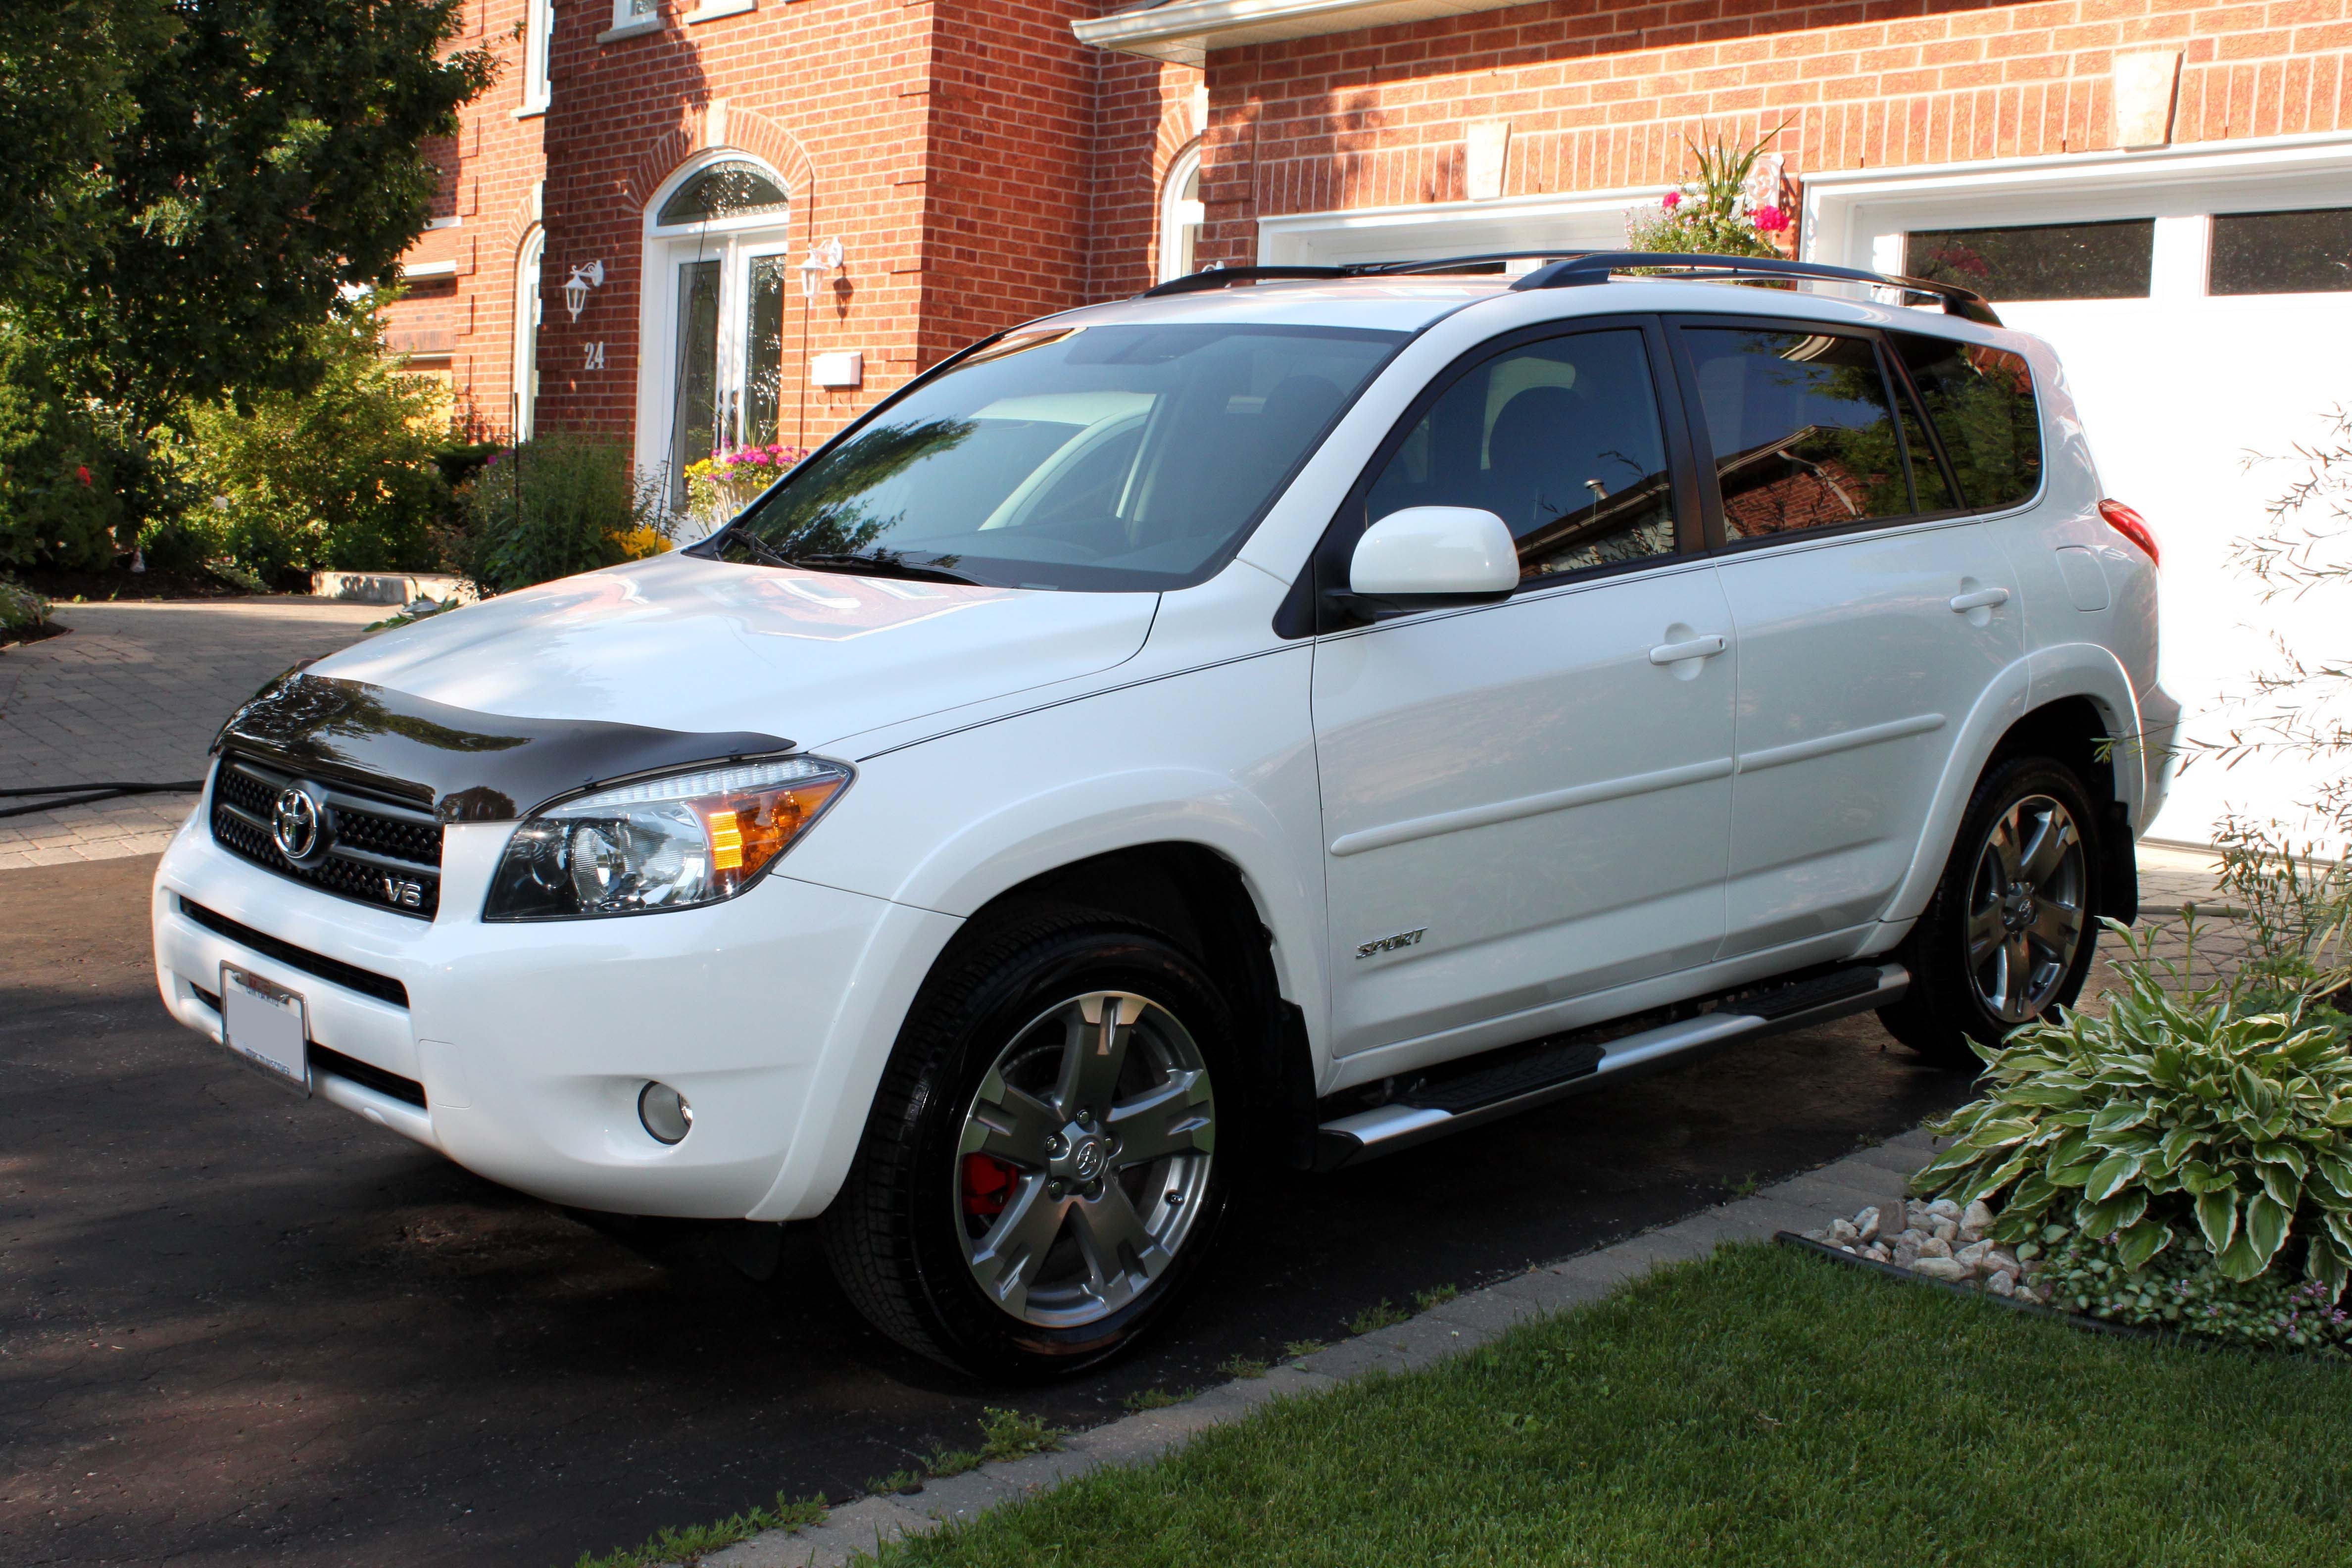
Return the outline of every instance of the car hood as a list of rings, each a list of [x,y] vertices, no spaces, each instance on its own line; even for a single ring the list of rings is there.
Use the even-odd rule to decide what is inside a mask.
[[[675,731],[763,731],[814,750],[838,737],[1089,674],[1132,658],[1145,642],[1158,602],[1156,594],[1068,593],[927,583],[742,565],[672,553],[517,591],[370,638],[310,667],[314,675],[372,684],[473,712],[562,721],[617,722]]]

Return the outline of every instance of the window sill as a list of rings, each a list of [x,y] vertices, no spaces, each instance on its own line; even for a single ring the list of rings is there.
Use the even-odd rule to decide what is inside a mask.
[[[518,121],[544,116],[550,106],[551,100],[544,100],[535,102],[527,101],[511,111],[512,118]]]
[[[683,16],[680,21],[688,26],[750,12],[756,8],[757,0],[706,0],[697,9]]]
[[[595,40],[600,46],[659,32],[664,25],[661,16],[657,14],[636,18],[624,24],[618,25],[598,34]]]

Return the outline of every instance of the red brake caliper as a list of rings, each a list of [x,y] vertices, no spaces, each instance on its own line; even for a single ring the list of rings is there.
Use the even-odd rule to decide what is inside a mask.
[[[1016,1168],[1007,1162],[986,1153],[975,1152],[964,1156],[962,1165],[962,1205],[965,1214],[992,1219],[1001,1215],[1009,1202],[1017,1173]]]

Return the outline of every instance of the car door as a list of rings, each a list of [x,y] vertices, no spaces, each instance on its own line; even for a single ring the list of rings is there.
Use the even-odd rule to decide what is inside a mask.
[[[1370,467],[1320,557],[1326,584],[1344,583],[1348,552],[1364,525],[1410,505],[1470,505],[1498,512],[1518,540],[1523,583],[1508,601],[1329,630],[1318,646],[1311,691],[1323,803],[1334,980],[1334,1051],[1343,1055],[1517,1015],[1589,992],[1706,962],[1725,931],[1722,887],[1730,810],[1734,689],[1730,616],[1696,528],[1696,479],[1675,402],[1661,404],[1665,341],[1656,321],[1614,318],[1603,325],[1492,344],[1438,379]]]
[[[1877,918],[1909,867],[1961,724],[1995,676],[2021,653],[2022,636],[2011,571],[1997,539],[1954,507],[1951,483],[1874,332],[1754,318],[1675,321],[1676,352],[1710,458],[1709,529],[1720,531],[1719,576],[1736,630],[1739,696],[1724,957],[1755,952],[1848,930]]]

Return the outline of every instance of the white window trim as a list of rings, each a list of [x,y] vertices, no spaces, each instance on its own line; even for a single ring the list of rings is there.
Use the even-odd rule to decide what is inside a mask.
[[[511,377],[513,435],[516,441],[528,440],[535,431],[535,406],[538,391],[537,347],[544,312],[544,228],[534,225],[518,253],[515,277]]]
[[[551,101],[550,58],[554,17],[553,0],[526,0],[521,102],[514,112],[517,119],[545,112]]]
[[[2291,295],[2208,296],[2205,291],[2212,213],[2352,205],[2352,133],[2331,133],[2187,144],[2138,152],[2100,152],[1898,168],[1826,172],[1804,175],[1802,258],[1885,271],[1901,266],[1904,235],[1915,230],[2138,217],[2157,223],[2149,299],[2232,307],[2242,301],[2275,302]]]
[[[635,8],[635,0],[611,0],[611,26],[597,36],[597,43],[604,44],[659,31],[664,24],[658,0],[654,0],[653,8],[641,14]]]
[[[402,263],[401,273],[404,279],[414,281],[444,279],[453,279],[458,275],[458,264],[454,258],[417,263]]]
[[[681,22],[689,26],[750,12],[756,8],[757,0],[704,0],[696,9],[682,16]]]
[[[1172,159],[1163,183],[1160,209],[1158,240],[1158,281],[1167,282],[1181,275],[1178,252],[1173,241],[1178,230],[1188,226],[1197,227],[1204,224],[1204,202],[1184,199],[1181,194],[1187,181],[1199,171],[1202,160],[1201,143],[1196,140]]]
[[[1426,259],[1487,252],[1622,247],[1625,213],[1633,207],[1659,201],[1668,186],[1645,185],[1507,199],[1413,204],[1331,210],[1258,218],[1258,262],[1263,265],[1323,265],[1394,259]]]

